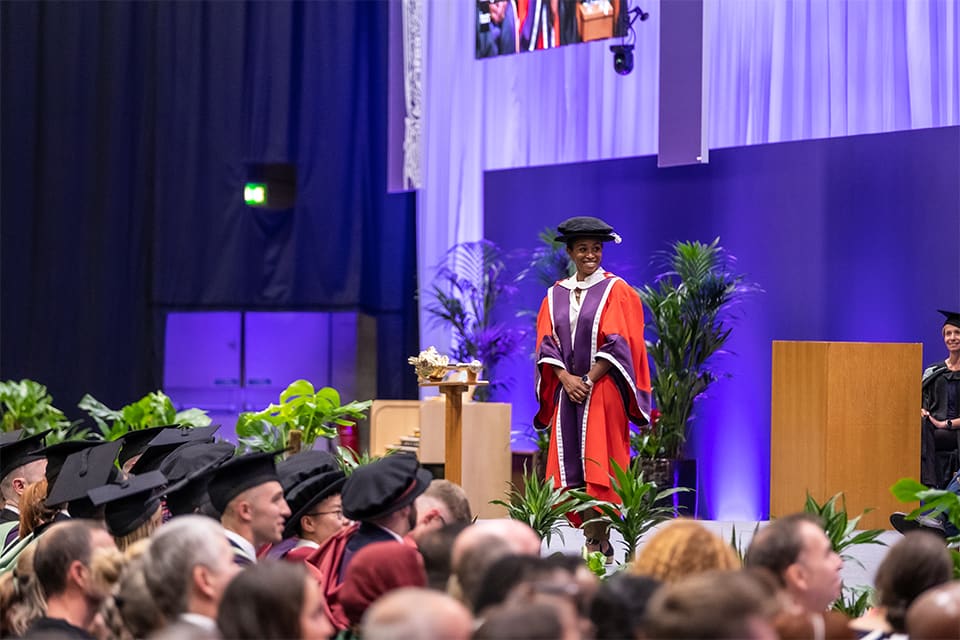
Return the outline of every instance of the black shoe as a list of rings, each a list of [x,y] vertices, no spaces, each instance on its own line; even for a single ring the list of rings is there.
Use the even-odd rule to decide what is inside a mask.
[[[939,520],[923,516],[919,516],[916,520],[907,519],[907,514],[900,512],[894,512],[889,519],[892,526],[901,534],[905,534],[911,531],[921,530],[933,533],[942,537],[946,537],[943,525]]]

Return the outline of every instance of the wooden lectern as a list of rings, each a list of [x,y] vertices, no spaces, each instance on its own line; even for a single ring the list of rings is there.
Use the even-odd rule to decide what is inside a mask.
[[[902,477],[919,478],[920,438],[920,381],[922,370],[922,344],[773,341],[772,362],[770,516],[779,517],[803,510],[807,491],[819,504],[841,490],[845,495],[848,513],[852,516],[873,508],[859,523],[859,528],[889,528],[889,513],[912,509],[891,496],[889,487]]]

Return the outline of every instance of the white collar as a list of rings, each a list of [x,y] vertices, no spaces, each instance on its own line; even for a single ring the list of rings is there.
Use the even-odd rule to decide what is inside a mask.
[[[606,279],[606,272],[599,266],[595,272],[582,281],[577,280],[576,274],[566,279],[559,282],[560,286],[571,290],[578,289],[587,289],[601,282]]]
[[[302,538],[299,538],[294,548],[296,549],[306,547],[313,549],[319,548],[319,544],[311,540],[306,539]]]
[[[10,504],[5,504],[3,508],[7,510],[11,511],[19,515],[20,511],[17,506]]]
[[[228,539],[235,543],[246,556],[255,563],[257,559],[256,550],[253,544],[241,535],[224,527],[224,532]]]
[[[180,614],[179,619],[182,621],[209,631],[215,631],[217,628],[215,620],[204,615],[190,612],[185,612]]]
[[[370,523],[388,533],[399,542],[404,543],[403,537],[398,534],[390,529],[379,525],[374,523]]]

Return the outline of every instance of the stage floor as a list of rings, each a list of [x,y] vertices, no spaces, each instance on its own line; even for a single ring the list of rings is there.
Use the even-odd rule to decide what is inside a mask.
[[[875,574],[889,547],[896,543],[902,536],[897,531],[886,531],[879,538],[888,546],[874,545],[862,545],[852,548],[849,554],[856,560],[846,560],[842,573],[846,587],[873,586]],[[745,552],[749,545],[756,527],[763,527],[767,522],[745,521],[709,521],[703,520],[702,524],[728,542],[735,530],[739,548]],[[569,554],[579,554],[583,544],[583,536],[581,532],[570,527],[564,527],[562,531],[563,538],[554,535],[549,545],[544,542],[543,551],[544,555],[558,551]],[[616,558],[618,562],[622,561],[624,552],[621,539],[616,532],[611,532],[611,540],[615,543]],[[616,562],[608,569],[608,573],[617,569]],[[656,529],[646,534],[645,539],[653,535]],[[644,545],[641,540],[640,549]]]

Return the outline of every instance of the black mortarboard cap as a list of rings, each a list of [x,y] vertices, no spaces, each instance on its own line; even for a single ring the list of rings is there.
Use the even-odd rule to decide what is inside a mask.
[[[0,481],[15,469],[30,462],[43,458],[44,438],[50,430],[45,430],[40,433],[7,443],[0,444]]]
[[[0,432],[0,446],[2,446],[18,440],[23,433],[22,429],[15,429],[11,431],[6,431]]]
[[[277,474],[285,494],[294,487],[310,477],[320,474],[341,470],[335,458],[330,452],[315,450],[305,450],[292,455],[277,464]]]
[[[960,328],[960,313],[951,311],[943,310],[938,309],[938,312],[942,314],[945,318],[944,322],[944,326],[951,325]]]
[[[166,479],[160,471],[154,471],[144,474],[130,476],[120,482],[108,484],[88,491],[89,498],[95,506],[105,505],[104,516],[108,531],[115,537],[122,537],[134,531],[150,518],[157,510],[160,505],[161,488],[166,484]]]
[[[49,487],[46,502],[48,507],[88,497],[88,491],[106,484],[119,474],[114,463],[121,444],[119,440],[95,445],[71,454],[66,457],[55,483]]]
[[[142,453],[146,450],[151,440],[157,436],[163,429],[177,428],[177,425],[162,425],[148,428],[131,430],[118,439],[122,442],[122,447],[118,457],[118,461],[121,467],[125,464],[132,458]]]
[[[396,453],[359,467],[346,479],[342,492],[343,513],[348,519],[362,521],[376,519],[390,514],[410,504],[427,489],[432,479],[430,472],[420,467],[417,459],[414,455],[406,453]]]
[[[181,446],[188,444],[202,442],[213,442],[214,433],[219,429],[221,425],[213,425],[206,427],[166,429],[160,431],[149,443],[146,449],[136,463],[130,469],[131,473],[142,474],[151,471],[158,470],[163,460]]]
[[[557,228],[558,234],[557,241],[566,242],[572,239],[585,237],[596,238],[602,241],[613,241],[619,244],[621,240],[620,236],[614,232],[611,226],[599,218],[588,216],[576,216],[563,221]]]
[[[272,481],[279,481],[276,470],[274,459],[279,452],[265,452],[248,454],[230,459],[215,470],[208,484],[208,493],[212,506],[218,511],[222,513],[233,498],[250,488]]]
[[[292,513],[287,519],[283,533],[283,538],[290,538],[297,534],[301,517],[307,514],[317,504],[330,496],[340,493],[347,477],[341,470],[337,469],[314,475],[304,480],[285,493],[285,498]]]
[[[42,450],[43,455],[47,458],[47,465],[45,475],[48,485],[48,492],[53,487],[66,460],[70,455],[104,443],[103,439],[91,439],[93,438],[65,441],[48,446]]]
[[[168,477],[168,486],[166,492],[167,509],[174,515],[185,515],[194,512],[196,508],[207,501],[207,485],[215,469],[233,457],[235,451],[232,444],[225,442],[201,443],[182,446],[165,459],[159,470]]]

